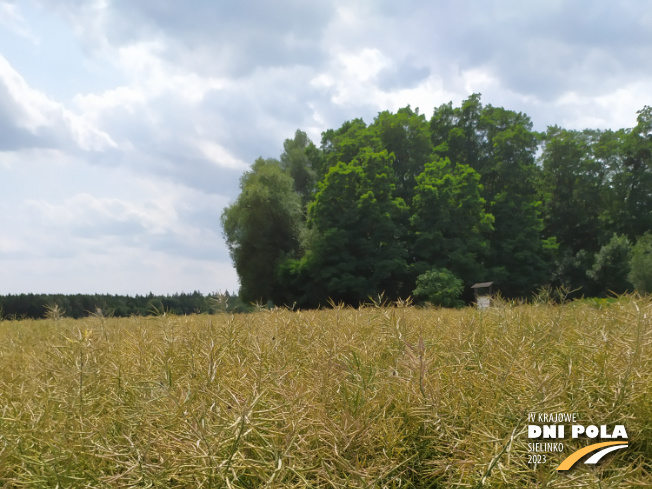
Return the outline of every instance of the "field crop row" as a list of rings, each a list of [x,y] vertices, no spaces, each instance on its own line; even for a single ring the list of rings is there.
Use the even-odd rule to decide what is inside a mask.
[[[524,305],[503,303],[484,311],[471,308],[452,310],[399,307],[335,308],[315,311],[271,310],[251,314],[177,316],[7,321],[0,322],[0,485],[7,487],[390,487],[652,487],[652,301],[626,296],[601,308],[585,303]],[[584,424],[626,425],[630,446],[592,467],[582,464],[565,474],[554,469],[573,450],[582,447],[581,441],[563,440],[568,446],[564,453],[548,454],[547,463],[528,465],[527,413],[577,413]]]

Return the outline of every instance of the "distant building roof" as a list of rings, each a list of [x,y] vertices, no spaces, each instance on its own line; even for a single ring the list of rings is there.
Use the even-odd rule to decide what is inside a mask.
[[[477,283],[470,287],[473,289],[480,288],[487,288],[492,286],[493,282],[485,282],[483,283]]]

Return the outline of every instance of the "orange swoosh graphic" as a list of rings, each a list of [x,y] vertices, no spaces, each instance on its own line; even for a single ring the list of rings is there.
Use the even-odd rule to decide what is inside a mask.
[[[570,455],[560,464],[556,470],[560,471],[569,469],[581,458],[587,454],[595,451],[601,448],[614,445],[625,445],[628,443],[624,441],[615,441],[611,442],[604,442],[590,445],[579,450],[578,450]]]

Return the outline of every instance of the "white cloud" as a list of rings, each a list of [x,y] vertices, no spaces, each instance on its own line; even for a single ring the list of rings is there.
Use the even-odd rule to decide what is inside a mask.
[[[325,90],[332,94],[330,100],[334,103],[341,106],[358,106],[371,105],[378,106],[380,90],[375,86],[374,77],[390,63],[379,50],[366,48],[356,53],[340,53],[336,55],[329,70],[316,75],[310,82],[313,87],[318,90]]]
[[[40,42],[40,38],[28,27],[16,4],[6,1],[0,1],[0,24],[9,29],[13,32],[34,44],[38,44]]]
[[[648,82],[637,82],[626,85],[611,92],[589,99],[577,92],[571,91],[564,94],[556,101],[554,105],[556,112],[566,114],[558,123],[563,127],[574,129],[594,128],[598,129],[615,128],[628,128],[636,125],[636,112],[652,101],[645,103],[652,80]]]
[[[48,124],[49,119],[48,115],[59,111],[61,107],[51,100],[44,94],[30,88],[20,74],[15,71],[4,57],[0,54],[0,79],[11,100],[13,112],[12,115],[17,125],[33,132],[40,127]]]
[[[317,143],[321,132],[358,116],[369,122],[380,111],[412,105],[428,117],[434,107],[452,100],[456,105],[473,92],[483,92],[482,102],[528,113],[538,130],[555,123],[572,128],[634,126],[637,110],[651,103],[652,68],[643,61],[652,44],[652,15],[642,2],[471,2],[360,2],[291,0],[239,2],[125,2],[62,0],[31,0],[27,3],[0,2],[0,23],[6,27],[2,41],[20,40],[10,55],[0,56],[0,159],[0,219],[8,232],[0,243],[1,266],[12,278],[17,290],[54,289],[75,291],[130,289],[141,293],[157,283],[168,292],[188,288],[194,280],[202,290],[215,279],[215,288],[233,288],[234,277],[220,233],[219,216],[225,204],[237,196],[239,175],[259,156],[278,157],[284,140],[300,127]],[[69,62],[61,71],[52,70],[52,49],[70,49],[76,47],[75,57],[64,51],[56,53]],[[41,29],[50,17],[57,28]],[[22,55],[30,62],[19,64]]]
[[[228,168],[245,171],[251,166],[236,158],[232,155],[220,145],[210,141],[202,140],[197,143],[206,158],[207,158],[218,166]]]
[[[137,108],[141,108],[146,103],[147,98],[143,90],[133,87],[125,86],[121,86],[105,91],[100,94],[78,94],[74,97],[73,101],[78,109],[88,118],[97,121],[103,112],[116,108],[123,108],[133,114]]]
[[[20,251],[24,248],[25,243],[21,240],[9,237],[0,237],[0,256],[4,254],[12,254],[16,253]]]
[[[83,251],[72,256],[61,256],[55,259],[48,257],[33,257],[2,262],[4,276],[11,278],[11,286],[6,283],[0,284],[0,294],[13,293],[17,291],[27,291],[37,293],[101,293],[143,295],[152,292],[156,294],[171,294],[177,292],[190,292],[198,290],[206,294],[214,291],[227,289],[233,292],[238,290],[238,280],[235,272],[229,263],[212,260],[200,260],[184,257],[173,256],[165,252],[126,247],[113,246],[110,254],[97,254]],[[68,281],[66,277],[75,277]]]
[[[50,134],[64,133],[61,137],[71,139],[80,149],[88,151],[98,151],[117,146],[108,134],[94,127],[82,117],[73,113],[60,104],[52,100],[40,91],[30,88],[23,78],[16,72],[5,58],[0,55],[0,91],[4,87],[8,100],[4,107],[0,107],[0,111],[6,112],[16,126],[23,128],[36,135],[43,131]],[[65,140],[59,143],[65,144]]]
[[[0,286],[0,293],[22,291],[144,293],[151,291],[159,293],[200,290],[206,293],[219,288],[237,290],[237,281],[219,230],[219,216],[227,201],[226,197],[204,193],[166,181],[139,176],[122,167],[108,168],[83,166],[83,160],[57,161],[55,170],[49,173],[46,152],[40,154],[32,152],[32,162],[21,165],[11,164],[5,181],[0,183],[5,199],[0,200],[0,221],[7,237],[0,240],[0,265],[5,279]],[[66,195],[70,187],[54,188],[48,184],[58,185],[78,178],[89,191]],[[36,185],[17,189],[15,184],[31,174]],[[60,180],[50,178],[50,174],[60,174]]]
[[[64,200],[61,204],[53,204],[44,200],[26,200],[25,204],[33,213],[36,219],[44,226],[54,229],[65,227],[81,234],[92,231],[103,234],[111,234],[113,229],[120,229],[120,224],[130,224],[131,232],[137,231],[155,234],[164,233],[172,228],[177,218],[174,207],[166,200],[148,201],[138,204],[134,202],[115,198],[99,198],[86,193],[80,193]]]

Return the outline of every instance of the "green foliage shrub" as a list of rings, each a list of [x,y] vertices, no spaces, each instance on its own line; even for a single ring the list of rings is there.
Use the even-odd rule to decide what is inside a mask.
[[[646,232],[637,242],[632,249],[632,255],[630,263],[631,267],[630,273],[628,277],[630,281],[636,290],[641,293],[652,293],[652,234]]]
[[[417,286],[412,293],[417,299],[429,302],[435,305],[446,307],[462,307],[463,301],[459,300],[464,288],[463,282],[447,269],[444,268],[440,269],[433,269],[419,276],[416,281]]]
[[[630,262],[632,251],[632,247],[630,242],[627,237],[614,234],[609,242],[601,248],[599,252],[595,255],[595,260],[592,269],[587,271],[587,276],[593,280],[601,291],[598,295],[605,295],[610,292],[618,294],[624,293],[632,287],[628,278],[630,270]]]

